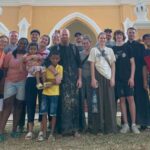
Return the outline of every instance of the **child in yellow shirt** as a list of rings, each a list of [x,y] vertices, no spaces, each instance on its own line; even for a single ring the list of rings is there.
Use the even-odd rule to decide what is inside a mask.
[[[44,115],[42,117],[41,130],[39,133],[38,137],[38,141],[42,141],[46,138],[47,122],[47,114],[51,116],[52,117],[51,124],[51,132],[49,136],[49,140],[54,139],[55,139],[54,136],[53,136],[56,123],[57,108],[58,102],[58,98],[60,94],[59,87],[60,82],[61,84],[61,80],[56,80],[59,75],[59,79],[62,79],[63,73],[63,67],[57,63],[60,61],[60,55],[58,51],[51,51],[49,56],[48,59],[53,66],[54,66],[56,71],[57,71],[57,74],[53,74],[49,68],[46,69],[46,82],[47,80],[46,88],[44,88],[43,92],[43,96],[41,104],[40,113],[40,114]]]

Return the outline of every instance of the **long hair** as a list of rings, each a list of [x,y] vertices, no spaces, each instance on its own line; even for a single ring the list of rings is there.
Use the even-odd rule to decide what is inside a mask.
[[[28,47],[28,42],[27,38],[20,38],[18,42],[17,47],[12,53],[12,54],[14,57],[15,59],[18,53],[21,54],[25,54],[26,53],[27,45]],[[24,49],[23,50],[19,50],[19,48],[18,48],[21,40],[22,42],[23,40],[24,45]]]

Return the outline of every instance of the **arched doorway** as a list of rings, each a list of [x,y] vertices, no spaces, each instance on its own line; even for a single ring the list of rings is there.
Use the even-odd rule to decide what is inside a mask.
[[[90,35],[92,39],[93,43],[93,45],[95,44],[97,35],[101,32],[101,31],[100,27],[96,24],[96,22],[87,16],[81,13],[77,12],[70,14],[65,17],[58,22],[51,31],[49,35],[50,35],[51,38],[52,34],[56,31],[54,30],[58,30],[62,28],[68,28],[70,30],[71,34],[71,39],[72,43],[74,39],[74,37],[73,37],[75,32],[79,31],[84,34]]]
[[[0,35],[2,35],[3,34],[8,36],[9,35],[9,31],[7,27],[2,23],[0,21]]]

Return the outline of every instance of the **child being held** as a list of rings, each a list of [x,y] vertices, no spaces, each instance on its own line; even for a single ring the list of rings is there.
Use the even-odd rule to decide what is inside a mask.
[[[53,50],[48,57],[48,59],[53,67],[54,67],[57,72],[57,74],[55,74],[51,71],[49,67],[47,68],[46,69],[46,86],[43,91],[43,95],[41,104],[40,113],[41,114],[42,114],[41,130],[39,133],[38,137],[38,141],[42,141],[46,138],[47,122],[47,114],[51,116],[52,117],[51,124],[51,132],[49,136],[49,140],[53,140],[55,139],[54,136],[53,137],[56,122],[57,110],[58,100],[60,93],[59,89],[59,85],[61,82],[61,80],[58,81],[57,79],[58,75],[60,80],[60,76],[62,80],[63,72],[63,68],[60,64],[59,66],[58,63],[60,60],[60,56],[59,51],[57,51]]]
[[[23,57],[23,61],[26,65],[26,69],[28,72],[28,77],[30,77],[35,76],[36,78],[37,85],[35,86],[39,89],[43,89],[44,86],[43,85],[40,80],[40,77],[42,77],[42,80],[44,83],[45,79],[45,72],[46,70],[44,66],[42,66],[43,60],[41,59],[43,59],[40,54],[37,53],[38,49],[38,44],[36,43],[30,43],[28,47],[28,53]]]

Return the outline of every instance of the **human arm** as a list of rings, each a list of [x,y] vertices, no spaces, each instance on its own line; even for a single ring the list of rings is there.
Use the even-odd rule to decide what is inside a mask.
[[[134,82],[135,68],[135,62],[133,56],[130,60],[131,68],[131,72],[130,77],[128,81],[128,85],[131,87],[134,87]]]

